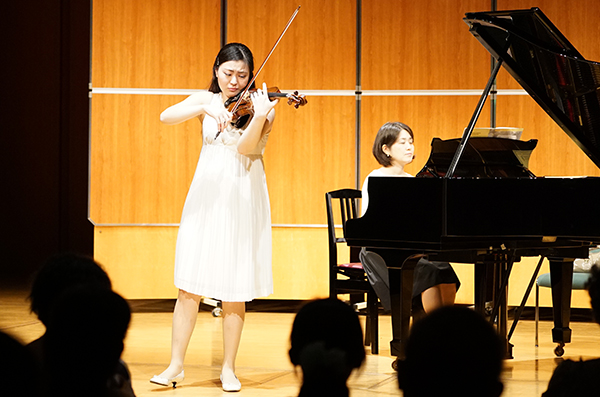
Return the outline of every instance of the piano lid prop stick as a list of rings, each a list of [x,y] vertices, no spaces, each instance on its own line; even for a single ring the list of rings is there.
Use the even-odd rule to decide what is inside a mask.
[[[445,176],[445,178],[452,178],[458,163],[469,139],[486,100],[489,94],[494,81],[503,62],[502,59],[498,59],[495,67],[481,96],[476,109],[465,132],[464,132],[456,152]]]

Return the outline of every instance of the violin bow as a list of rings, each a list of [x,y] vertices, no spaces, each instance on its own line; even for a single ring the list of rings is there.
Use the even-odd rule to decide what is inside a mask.
[[[243,97],[244,97],[262,70],[268,60],[281,40],[291,24],[299,11],[301,6],[299,5],[290,18],[281,34],[263,62],[254,76],[240,95],[233,108],[232,109],[231,113],[235,113],[239,106]]]

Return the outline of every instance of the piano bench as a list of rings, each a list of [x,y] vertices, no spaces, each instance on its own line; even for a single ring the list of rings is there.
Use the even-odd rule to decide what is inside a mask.
[[[363,269],[363,267],[361,263],[359,262],[357,263],[349,263],[339,264],[336,266],[341,267],[348,268]]]

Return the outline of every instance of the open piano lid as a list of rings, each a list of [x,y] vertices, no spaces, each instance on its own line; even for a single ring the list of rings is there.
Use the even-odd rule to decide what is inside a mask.
[[[535,176],[528,168],[529,158],[537,143],[535,139],[525,141],[492,137],[471,137],[462,157],[460,165],[456,170],[453,177],[482,178],[530,178]],[[429,178],[438,178],[443,177],[447,174],[450,163],[459,145],[459,139],[442,140],[434,137],[431,143],[432,149],[429,158],[424,168],[415,176]]]
[[[467,13],[463,19],[470,27],[470,31],[495,58],[503,61],[502,65],[600,169],[600,63],[586,60],[543,13],[538,7],[524,10]]]

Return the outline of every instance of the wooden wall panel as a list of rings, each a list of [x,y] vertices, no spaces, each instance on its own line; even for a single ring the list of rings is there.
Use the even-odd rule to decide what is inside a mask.
[[[294,10],[301,4],[301,8],[297,16],[256,81],[261,84],[265,80],[269,85],[287,89],[322,90],[355,89],[356,0],[338,0],[334,1],[308,0],[300,2],[293,0],[268,0],[254,1],[228,0],[228,28],[227,37],[229,42],[236,41],[245,43],[254,53],[256,69],[258,68],[280,35]]]
[[[363,1],[362,68],[362,89],[367,90],[455,89],[474,89],[483,88],[489,76],[490,57],[487,52],[468,31],[468,27],[462,20],[466,12],[483,11],[489,9],[489,2],[478,0],[443,1],[427,0],[416,4],[412,1]]]
[[[175,254],[175,246],[178,228],[174,227],[96,227],[94,234],[94,257],[103,267],[111,279],[114,289],[127,299],[171,299],[177,297],[177,290],[173,284],[173,270]]]
[[[220,23],[220,0],[191,1],[187,0],[94,0],[93,4],[92,61],[92,83],[94,87],[163,88],[207,88],[210,81],[210,71],[216,55],[220,47],[219,31]]]
[[[324,192],[354,184],[355,132],[354,97],[308,97],[308,105],[292,112],[286,104],[278,105],[276,122],[266,150],[265,160],[272,212],[273,224],[325,224]],[[355,89],[355,0],[328,2],[310,0],[304,2],[294,21],[257,79],[259,86],[264,80],[271,86],[275,85],[285,90],[319,89],[326,90]],[[254,52],[256,68],[258,68],[274,44],[298,3],[287,0],[263,0],[260,7],[255,3],[230,0],[228,4],[228,41],[239,41],[248,45]]]
[[[383,97],[364,97],[362,101],[361,140],[361,153],[360,157],[361,165],[361,185],[367,175],[374,169],[381,167],[376,161],[372,154],[372,146],[377,132],[384,123],[390,121],[400,121],[410,126],[415,135],[415,150],[416,158],[405,170],[414,175],[419,172],[427,160],[431,151],[431,141],[433,137],[447,139],[460,137],[467,126],[480,97],[474,96],[385,96]],[[489,108],[487,104],[483,110],[477,126],[489,126]]]
[[[96,95],[92,98],[91,217],[95,223],[177,223],[201,147],[201,128],[196,120],[173,126],[162,125],[157,118],[162,110],[184,98],[180,96],[122,95]],[[164,88],[206,88],[210,79],[210,67],[219,48],[219,0],[136,0],[121,2],[114,0],[94,0],[92,78],[93,87]],[[472,0],[410,2],[404,1],[363,1],[362,90],[456,89],[483,89],[489,75],[489,56],[462,21],[465,12],[489,10],[490,1]],[[309,96],[308,106],[296,110],[282,103],[277,108],[277,120],[264,156],[274,224],[325,224],[324,192],[355,185],[355,97]],[[307,0],[258,80],[286,90],[351,90],[355,89],[356,0],[331,1]],[[118,291],[130,298],[159,298],[176,296],[172,281],[176,227],[96,227],[96,257],[106,266]],[[478,96],[416,96],[408,97],[362,97],[360,154],[361,182],[369,171],[378,167],[370,152],[375,133],[385,121],[398,120],[408,123],[416,133],[417,159],[406,170],[416,174],[427,159],[432,137],[451,138],[460,136],[476,106]],[[308,299],[327,294],[327,245],[325,228],[273,228],[274,299]],[[529,97],[498,97],[498,125],[525,127],[524,139],[537,138],[541,141],[532,158],[531,167],[538,175],[599,175],[596,168]],[[258,68],[298,3],[290,0],[263,0],[252,2],[228,0],[228,41],[240,41],[252,48]],[[557,0],[526,1],[499,0],[499,8],[526,8],[538,5],[587,58],[600,60],[597,26],[593,17],[600,6],[594,1],[575,0],[564,13],[564,4]],[[459,300],[467,302],[472,292],[469,282],[471,265],[457,265],[463,285]],[[516,302],[520,286],[527,278],[528,265],[511,282],[511,302]],[[519,88],[512,78],[501,74],[498,88]],[[478,126],[489,126],[489,105],[485,105]]]
[[[157,223],[178,223],[186,194],[192,179],[201,146],[201,125],[196,119],[174,126],[162,125],[158,119],[160,111],[184,97],[143,95],[94,95],[92,103],[91,218],[95,223],[106,224]],[[323,196],[326,191],[354,185],[354,97],[315,97],[309,99],[309,104],[297,110],[283,102],[278,105],[276,121],[266,149],[265,161],[274,224],[324,224]]]
[[[273,268],[274,294],[268,298],[275,299],[308,299],[329,297],[328,250],[327,228],[273,228]]]
[[[173,285],[173,272],[177,227],[96,227],[95,232],[95,259],[104,267],[112,281],[114,289],[128,299],[174,299],[177,295],[177,290]],[[327,253],[327,233],[325,228],[273,228],[273,262],[274,294],[269,299],[313,299],[328,296]],[[539,258],[523,258],[521,262],[515,264],[509,284],[509,305],[515,306],[519,305]],[[473,304],[473,266],[468,264],[453,264],[462,284],[457,296],[457,304]],[[573,291],[572,300],[572,307],[589,308],[589,296],[586,291]],[[540,305],[544,307],[551,306],[550,288],[540,288]],[[530,307],[535,304],[533,291],[527,303]],[[547,260],[542,267],[540,274],[548,271]],[[347,259],[347,252],[340,252],[340,260]]]
[[[177,297],[177,290],[173,285],[173,276],[177,227],[95,227],[95,259],[104,267],[112,281],[114,289],[128,299],[171,299]],[[274,293],[267,298],[274,299],[311,299],[328,296],[328,253],[327,232],[325,228],[273,228],[273,267]]]
[[[497,102],[497,126],[519,127],[524,128],[521,140],[538,139],[538,145],[534,151],[530,160],[530,169],[536,176],[578,176],[583,175],[600,176],[600,170],[530,96],[499,96]]]
[[[282,103],[278,104],[276,121],[266,149],[265,162],[267,178],[271,201],[272,219],[273,224],[326,224],[324,201],[324,194],[329,191],[354,185],[355,173],[355,131],[354,97],[314,97],[308,99],[308,105],[296,110]]]
[[[97,224],[164,223],[178,223],[186,194],[192,179],[201,147],[200,123],[195,119],[175,126],[163,125],[159,120],[160,111],[184,98],[179,96],[143,95],[105,95],[95,94],[92,99],[91,148],[91,176],[90,209],[91,219]]]

